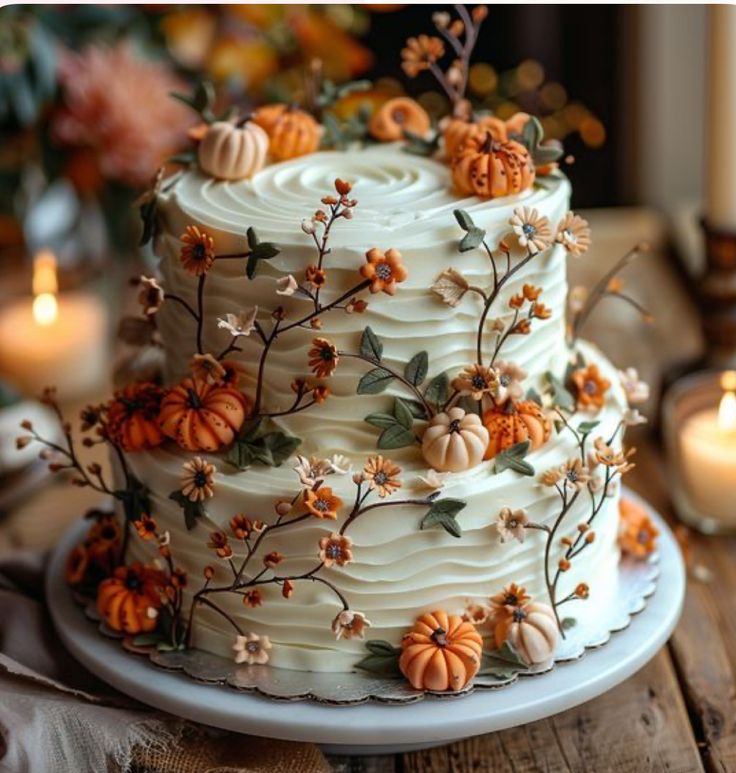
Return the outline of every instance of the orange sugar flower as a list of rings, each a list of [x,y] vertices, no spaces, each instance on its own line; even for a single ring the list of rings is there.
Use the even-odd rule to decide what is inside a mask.
[[[382,291],[390,295],[394,295],[396,290],[396,284],[404,281],[409,274],[401,261],[402,256],[398,250],[391,248],[384,253],[376,248],[371,248],[366,254],[366,262],[360,269],[361,275],[366,279],[370,280],[370,292],[375,294]]]
[[[243,595],[243,604],[248,607],[253,608],[261,606],[263,602],[263,597],[261,593],[257,588],[252,590],[246,591]]]
[[[314,374],[318,377],[329,377],[335,370],[339,360],[337,349],[329,340],[322,338],[315,338],[312,342],[312,348],[308,351],[309,361],[309,366]]]
[[[197,277],[207,273],[215,261],[214,244],[214,239],[204,231],[200,231],[198,227],[190,224],[180,238],[183,243],[180,254],[180,259],[185,270]]]
[[[139,536],[144,540],[150,540],[156,538],[157,534],[157,526],[155,520],[146,514],[142,514],[139,520],[133,522]]]
[[[658,529],[649,517],[646,511],[634,502],[626,498],[622,498],[619,506],[620,512],[619,544],[623,553],[638,559],[647,558],[656,548],[656,540],[659,534]]]
[[[350,537],[334,532],[319,541],[320,552],[319,553],[320,560],[324,563],[325,567],[329,568],[336,565],[341,567],[352,561],[353,556],[352,551],[352,541]]]
[[[215,552],[218,557],[225,559],[232,557],[233,553],[232,548],[230,547],[227,535],[221,531],[213,531],[210,535],[210,540],[206,546],[216,551]]]
[[[306,270],[306,280],[315,288],[320,288],[325,285],[327,278],[326,271],[315,265],[309,265]]]
[[[605,396],[607,391],[611,386],[610,382],[601,375],[597,365],[593,364],[577,370],[573,372],[571,379],[577,391],[577,396],[578,406],[581,410],[590,409],[598,409],[602,408],[605,402]]]
[[[304,505],[312,515],[322,519],[337,519],[337,511],[343,504],[342,500],[334,494],[331,488],[327,487],[321,487],[316,490],[310,489],[304,490],[303,497]]]
[[[376,455],[369,457],[363,470],[364,479],[368,482],[369,487],[376,490],[381,498],[389,496],[396,490],[401,487],[401,482],[398,477],[402,469],[389,460],[380,455]]]
[[[422,34],[416,37],[411,37],[407,39],[405,47],[401,50],[402,66],[405,73],[411,78],[415,77],[421,72],[429,68],[434,63],[443,56],[445,52],[443,41],[438,37]]]
[[[244,514],[240,513],[235,515],[230,521],[230,527],[234,535],[237,539],[244,540],[248,538],[253,528],[252,523]]]
[[[325,402],[330,393],[330,388],[326,385],[316,385],[312,392],[312,396],[316,404],[321,404]]]
[[[523,295],[526,300],[533,301],[537,301],[542,291],[542,288],[536,287],[533,285],[528,284],[524,284],[522,290]]]

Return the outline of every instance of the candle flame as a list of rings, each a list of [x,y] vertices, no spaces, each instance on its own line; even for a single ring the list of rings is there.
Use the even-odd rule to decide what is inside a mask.
[[[728,391],[723,394],[720,403],[718,413],[718,428],[725,432],[736,432],[736,395],[733,391]]]
[[[56,258],[50,251],[45,250],[38,253],[34,259],[33,281],[32,286],[34,297],[32,309],[34,319],[39,326],[48,326],[54,323],[58,315],[58,305],[56,296],[58,289]]]

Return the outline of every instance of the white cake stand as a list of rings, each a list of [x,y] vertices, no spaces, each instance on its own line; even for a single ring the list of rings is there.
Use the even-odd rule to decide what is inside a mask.
[[[453,701],[429,700],[398,706],[370,703],[357,706],[332,707],[308,701],[284,703],[220,686],[199,684],[183,674],[161,670],[144,657],[133,655],[122,648],[119,642],[102,636],[76,603],[63,580],[66,554],[80,537],[78,528],[68,532],[56,547],[47,571],[46,592],[55,625],[63,644],[90,671],[119,690],[151,706],[197,722],[232,731],[286,740],[315,742],[334,754],[377,754],[403,752],[448,743],[464,738],[525,724],[567,710],[609,690],[642,668],[667,641],[679,618],[685,593],[685,570],[678,546],[666,523],[649,505],[628,490],[625,494],[645,507],[659,528],[660,573],[656,591],[626,629],[613,634],[607,645],[587,652],[580,660],[559,665],[552,671],[536,678],[523,679],[503,689],[477,692]]]

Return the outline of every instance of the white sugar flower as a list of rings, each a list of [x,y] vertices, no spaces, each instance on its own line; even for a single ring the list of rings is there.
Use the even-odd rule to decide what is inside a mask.
[[[218,328],[226,329],[233,337],[248,336],[255,328],[255,323],[258,310],[257,306],[249,311],[243,311],[237,314],[227,313],[225,317],[218,319]]]
[[[363,613],[347,609],[341,612],[334,618],[331,628],[337,639],[351,639],[355,638],[360,639],[364,639],[364,629],[372,625]]]
[[[509,222],[518,238],[519,245],[525,248],[533,255],[546,249],[551,245],[552,235],[548,218],[539,214],[535,208],[517,207],[514,212]]]
[[[235,662],[239,664],[246,663],[249,665],[260,664],[266,664],[269,659],[269,650],[273,647],[268,636],[260,636],[251,632],[249,634],[236,636],[236,641],[232,648],[235,654],[234,657]]]
[[[332,465],[329,461],[315,457],[308,458],[301,455],[296,455],[297,463],[294,468],[302,485],[309,488],[313,487],[319,482],[323,481],[326,476],[334,472]]]
[[[448,476],[448,473],[439,472],[431,467],[422,477],[422,475],[418,476],[419,481],[424,485],[422,486],[432,490],[438,490],[444,487]]]
[[[298,287],[296,279],[290,274],[289,275],[282,277],[276,281],[277,288],[276,293],[277,295],[290,296],[294,294]]]
[[[649,399],[650,391],[648,384],[639,378],[638,372],[635,368],[631,367],[623,371],[619,371],[621,382],[629,403],[633,405],[645,402]]]
[[[641,414],[638,410],[629,408],[624,412],[623,417],[624,424],[627,426],[635,426],[647,423],[647,418]]]
[[[497,360],[494,366],[498,379],[497,396],[496,398],[498,402],[504,402],[510,398],[516,400],[522,399],[524,392],[521,383],[527,376],[526,372],[514,363],[501,360]]]
[[[327,460],[326,460],[330,467],[333,474],[344,475],[349,473],[351,469],[351,465],[348,458],[341,454],[334,454]]]
[[[524,542],[525,532],[525,527],[529,520],[526,511],[522,509],[513,510],[509,507],[504,507],[500,512],[496,521],[496,526],[502,543],[515,539],[522,543]]]

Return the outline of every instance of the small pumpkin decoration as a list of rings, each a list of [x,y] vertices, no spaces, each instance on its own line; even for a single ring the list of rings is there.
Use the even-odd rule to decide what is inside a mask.
[[[436,611],[418,618],[412,630],[403,637],[399,667],[402,673],[415,689],[438,691],[457,691],[463,689],[475,675],[480,667],[483,643],[482,638],[473,625],[457,615],[449,615],[443,611]]]
[[[97,608],[107,625],[114,630],[123,632],[130,635],[153,631],[157,624],[157,616],[154,612],[162,606],[161,594],[166,584],[165,574],[155,568],[135,563],[128,567],[124,566],[118,567],[113,575],[100,583],[97,594]]]
[[[466,413],[462,408],[454,407],[433,417],[424,433],[422,440],[422,452],[425,460],[434,470],[443,471],[458,472],[472,468],[481,463],[489,443],[489,434],[478,415],[473,413]]]
[[[207,174],[220,180],[237,180],[249,178],[265,166],[269,145],[269,137],[261,126],[251,121],[235,124],[225,121],[217,121],[209,126],[198,147],[198,160],[200,168]]]
[[[490,132],[493,139],[499,142],[504,142],[508,141],[507,127],[503,120],[492,116],[484,116],[475,121],[467,121],[460,118],[453,118],[447,123],[443,134],[445,149],[448,158],[452,159],[471,136],[485,137],[485,132]]]
[[[535,602],[529,602],[509,612],[506,620],[497,626],[496,641],[509,641],[523,661],[529,665],[538,665],[548,663],[553,656],[558,640],[559,631],[553,610],[549,605]]]
[[[429,116],[422,106],[413,99],[406,97],[396,97],[385,102],[371,117],[368,127],[370,134],[376,139],[382,142],[389,142],[403,139],[405,131],[421,137],[427,133],[431,125]]]
[[[538,448],[550,438],[552,427],[551,421],[547,418],[539,405],[535,402],[530,400],[519,402],[509,400],[503,405],[495,406],[483,413],[483,422],[489,434],[489,441],[484,458],[488,460],[496,456],[499,452],[516,444],[529,439],[532,451]]]
[[[132,452],[156,447],[163,442],[164,436],[157,421],[164,392],[159,386],[150,382],[130,384],[117,392],[107,408],[107,430],[112,440],[127,452]]]
[[[232,442],[252,407],[251,401],[242,393],[231,386],[212,384],[200,379],[189,377],[168,392],[162,402],[158,422],[163,433],[177,442],[182,448],[192,451],[213,451]]]
[[[535,178],[535,168],[527,148],[514,140],[503,142],[496,141],[488,130],[484,136],[473,135],[466,140],[452,161],[452,174],[455,185],[459,192],[466,195],[475,195],[485,198],[494,198],[518,193],[531,187]]]
[[[264,129],[269,138],[269,151],[272,158],[278,161],[287,160],[315,152],[319,147],[322,134],[322,127],[310,114],[293,106],[278,103],[262,106],[256,111],[253,117],[253,121]]]

